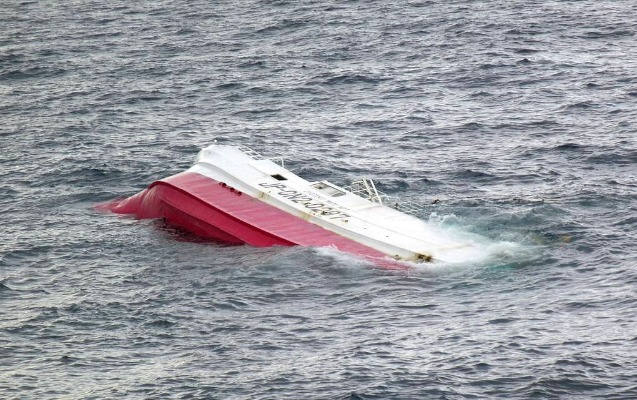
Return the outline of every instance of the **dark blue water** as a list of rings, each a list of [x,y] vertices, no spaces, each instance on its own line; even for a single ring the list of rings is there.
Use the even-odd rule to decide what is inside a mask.
[[[198,398],[445,399],[482,398],[637,398],[637,37],[635,1],[375,1],[305,2],[285,1],[23,2],[8,0],[0,6],[0,395],[8,399]],[[454,266],[423,266],[407,272],[392,272],[330,250],[306,248],[258,248],[203,243],[152,221],[137,221],[94,211],[95,203],[133,194],[153,181],[188,168],[199,149],[217,139],[220,143],[246,144],[267,155],[283,155],[289,168],[309,180],[328,179],[340,185],[364,175],[376,180],[383,191],[421,204],[421,217],[451,230],[484,235],[486,261]]]

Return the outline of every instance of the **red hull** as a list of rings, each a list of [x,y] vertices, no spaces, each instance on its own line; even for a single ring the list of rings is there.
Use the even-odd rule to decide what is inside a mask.
[[[222,183],[193,172],[185,172],[153,183],[145,190],[127,199],[107,206],[110,211],[123,214],[132,214],[139,218],[164,218],[170,223],[204,238],[235,244],[247,244],[263,247],[279,245],[284,246],[300,245],[317,247],[332,246],[342,251],[360,255],[380,261],[385,267],[400,268],[405,267],[388,261],[385,254],[285,212],[260,200],[244,194]]]

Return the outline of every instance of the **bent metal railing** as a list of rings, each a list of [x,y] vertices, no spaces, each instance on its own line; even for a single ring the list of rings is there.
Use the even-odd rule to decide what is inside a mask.
[[[365,178],[355,181],[351,182],[350,185],[344,187],[344,189],[352,193],[376,203],[383,204],[383,200],[380,192],[376,188],[374,183],[371,179]]]
[[[372,180],[368,178],[363,178],[353,182],[349,185],[344,187],[345,190],[364,198],[370,201],[390,207],[400,211],[415,215],[421,211],[421,206],[414,202],[400,200],[398,197],[390,196],[378,190]]]

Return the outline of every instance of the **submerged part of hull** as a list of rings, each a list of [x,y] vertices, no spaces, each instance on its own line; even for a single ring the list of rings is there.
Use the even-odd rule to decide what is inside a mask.
[[[114,213],[134,215],[138,218],[163,218],[169,223],[202,237],[231,244],[246,244],[264,247],[277,245],[282,246],[302,245],[319,247],[332,246],[339,250],[364,256],[381,262],[384,267],[401,268],[400,264],[387,261],[386,254],[342,236],[281,210],[258,199],[247,195],[225,184],[197,173],[187,171],[153,183],[145,190],[120,202],[111,203],[107,208]]]

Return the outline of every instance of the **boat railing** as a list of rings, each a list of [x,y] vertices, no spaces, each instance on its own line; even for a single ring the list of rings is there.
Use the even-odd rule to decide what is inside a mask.
[[[266,157],[260,153],[253,149],[249,147],[244,145],[237,146],[241,151],[255,160],[269,160],[273,161],[278,162],[281,167],[285,168],[284,162],[284,158],[280,156],[276,156]]]
[[[348,191],[372,202],[384,205],[409,214],[416,215],[421,211],[421,206],[417,203],[409,201],[404,201],[394,196],[390,196],[383,192],[377,189],[373,181],[368,178],[363,178],[353,182],[350,185],[343,187]]]
[[[415,202],[402,200],[397,197],[393,196],[384,195],[384,204],[399,211],[416,216],[420,214],[423,209],[421,205]]]
[[[247,155],[256,160],[264,160],[267,158],[253,149],[249,147],[244,145],[240,145],[239,147],[238,145],[239,150],[240,150]]]
[[[361,197],[365,198],[370,201],[380,204],[383,204],[383,200],[380,192],[376,188],[374,183],[371,179],[365,178],[355,181],[351,182],[350,185],[343,187],[348,191]]]

